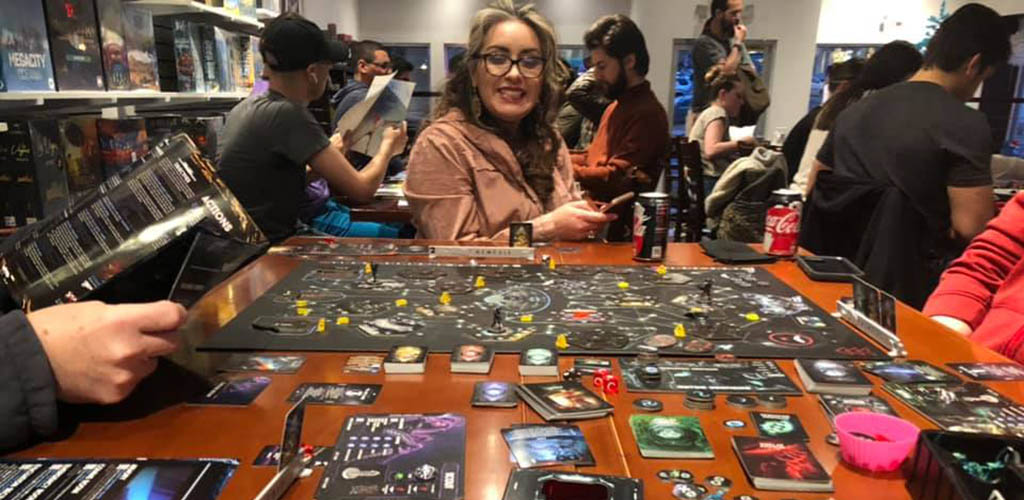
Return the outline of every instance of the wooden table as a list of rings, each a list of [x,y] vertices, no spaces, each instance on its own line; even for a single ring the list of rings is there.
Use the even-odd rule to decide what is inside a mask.
[[[381,199],[377,199],[368,204],[350,207],[350,216],[352,221],[391,223],[398,223],[407,224],[412,222],[412,214],[411,209],[407,206],[401,208],[398,204],[399,200],[392,198],[385,198]]]
[[[384,383],[381,396],[373,407],[308,406],[303,442],[333,446],[344,418],[355,413],[422,412],[456,412],[468,417],[468,444],[466,452],[467,500],[500,500],[512,465],[499,430],[516,423],[541,421],[538,415],[523,405],[513,409],[484,409],[469,406],[474,383],[482,380],[523,381],[517,372],[517,356],[499,354],[489,375],[449,374],[448,355],[431,354],[426,375],[366,375],[341,373],[347,353],[307,353],[307,363],[296,375],[271,375],[273,383],[247,408],[200,408],[174,404],[143,417],[127,416],[120,407],[102,416],[93,415],[64,441],[41,444],[12,456],[28,457],[235,457],[242,463],[221,497],[228,499],[252,498],[274,474],[273,468],[249,466],[263,445],[280,441],[287,396],[301,382]],[[900,474],[868,475],[839,462],[838,449],[823,442],[830,429],[815,396],[790,397],[786,412],[798,413],[811,438],[811,449],[834,477],[835,495],[755,491],[746,480],[729,445],[732,434],[756,435],[746,411],[732,409],[718,395],[715,411],[695,411],[684,408],[682,394],[653,394],[665,404],[664,415],[699,415],[717,457],[713,460],[641,459],[628,425],[633,400],[652,395],[623,392],[608,399],[617,409],[611,417],[579,422],[598,463],[595,467],[578,467],[581,472],[632,476],[644,481],[646,499],[670,499],[670,485],[658,481],[655,474],[662,469],[679,468],[691,471],[700,479],[712,474],[726,475],[735,483],[727,498],[746,493],[765,499],[908,499]],[[300,263],[284,256],[264,256],[210,293],[190,311],[190,319],[184,330],[191,343],[212,334]],[[938,365],[955,361],[1007,361],[1000,356],[940,327],[903,304],[898,306],[899,327],[912,359],[923,359]],[[538,249],[538,256],[549,254],[560,264],[633,265],[630,245],[562,244]],[[837,298],[853,293],[849,285],[811,282],[793,262],[779,262],[765,268],[827,310],[834,311]],[[666,265],[714,265],[694,244],[670,244]],[[223,360],[223,355],[188,353],[174,359],[196,371],[209,371]],[[133,401],[156,399],[181,384],[179,375],[162,389],[148,382],[135,393]],[[311,499],[320,477],[319,471],[295,484],[288,498]],[[923,428],[935,427],[904,405],[876,389],[875,393],[890,402],[900,415]],[[996,390],[1019,402],[1024,400],[1024,383],[991,383]],[[730,432],[721,424],[728,419],[743,419],[749,423],[745,429]],[[790,360],[779,363],[794,381],[798,379]],[[560,359],[562,370],[572,366],[571,358]],[[549,380],[531,377],[530,382]]]

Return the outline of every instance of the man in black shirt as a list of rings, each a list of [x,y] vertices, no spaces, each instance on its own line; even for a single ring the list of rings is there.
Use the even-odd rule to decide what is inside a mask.
[[[405,149],[406,135],[404,128],[388,127],[377,155],[362,170],[356,171],[344,156],[344,145],[341,136],[328,137],[307,109],[309,103],[322,95],[327,85],[331,66],[347,58],[347,50],[341,43],[328,40],[314,23],[293,14],[284,14],[270,22],[264,29],[260,47],[271,89],[265,95],[249,97],[231,110],[222,135],[218,158],[219,174],[271,242],[278,243],[294,233],[300,205],[305,199],[304,187],[308,182],[306,165],[311,168],[311,176],[324,178],[336,192],[358,203],[371,201],[382,180],[391,157]]]
[[[836,230],[849,232],[854,228],[863,228],[858,247],[849,252],[863,261],[882,245],[889,245],[886,261],[892,266],[910,252],[925,252],[905,262],[931,261],[930,268],[918,275],[923,283],[892,283],[895,294],[907,302],[922,304],[944,263],[959,253],[964,244],[981,231],[994,212],[990,159],[993,150],[991,133],[985,115],[964,105],[982,84],[1010,55],[1009,31],[998,13],[980,4],[967,4],[945,21],[929,43],[922,68],[909,81],[888,87],[865,98],[842,112],[820,151],[807,188],[811,195],[808,219],[826,212],[834,220],[849,222]],[[898,218],[907,225],[888,239],[915,238],[901,246],[879,235],[892,229],[890,222]],[[873,195],[858,198],[850,194],[859,189]],[[817,243],[826,244],[838,234],[819,238]],[[880,274],[875,281],[881,286],[886,277]],[[802,239],[810,249],[817,242]]]
[[[711,0],[710,7],[712,16],[706,23],[702,33],[695,42],[693,50],[693,97],[687,120],[687,134],[698,116],[714,100],[714,96],[710,96],[709,84],[704,78],[709,70],[716,65],[723,65],[724,73],[734,75],[742,64],[757,72],[746,48],[747,28],[742,22],[742,15],[745,6],[743,0]]]

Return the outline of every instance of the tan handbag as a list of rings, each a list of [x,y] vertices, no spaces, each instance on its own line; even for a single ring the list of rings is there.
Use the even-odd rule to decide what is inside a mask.
[[[768,89],[762,78],[753,69],[745,65],[740,65],[737,75],[744,85],[744,103],[742,107],[738,118],[732,120],[732,125],[740,127],[755,125],[760,117],[770,105],[771,101]]]

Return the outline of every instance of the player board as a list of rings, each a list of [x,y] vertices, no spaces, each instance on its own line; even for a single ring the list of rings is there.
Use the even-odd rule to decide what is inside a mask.
[[[619,363],[627,387],[630,392],[673,392],[703,390],[719,393],[798,395],[803,393],[777,365],[774,361],[747,361],[725,362],[660,360],[657,364],[661,375],[657,380],[648,380],[644,378],[641,369],[646,365],[635,360],[620,359]]]
[[[346,419],[315,496],[316,500],[351,500],[373,498],[429,500],[456,500],[464,497],[466,422],[464,416],[452,414],[383,414],[379,415],[355,415]]]
[[[564,335],[564,354],[632,354],[654,351],[664,355],[705,356],[728,354],[740,357],[783,358],[887,359],[883,352],[761,268],[675,268],[562,266],[552,269],[541,266],[462,266],[408,263],[381,263],[374,269],[360,262],[329,264],[306,261],[200,347],[209,350],[386,351],[395,344],[421,344],[436,352],[450,352],[457,344],[485,343],[499,352],[519,352],[530,347],[551,347]]]

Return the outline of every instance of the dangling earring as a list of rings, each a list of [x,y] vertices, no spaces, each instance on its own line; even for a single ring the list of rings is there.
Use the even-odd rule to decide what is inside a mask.
[[[477,87],[473,86],[472,91],[473,89],[470,105],[471,109],[470,110],[474,118],[478,120],[482,117],[482,105],[479,96]]]

